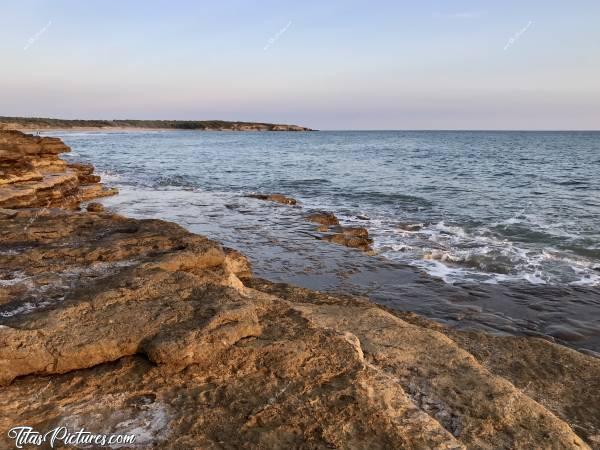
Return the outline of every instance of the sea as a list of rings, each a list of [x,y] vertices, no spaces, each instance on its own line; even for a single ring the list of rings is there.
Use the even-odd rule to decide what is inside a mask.
[[[73,150],[65,159],[92,163],[106,184],[120,188],[120,195],[101,200],[111,210],[136,218],[159,218],[172,221],[243,252],[251,259],[256,276],[318,290],[368,296],[371,300],[399,310],[412,311],[459,329],[476,329],[502,335],[535,335],[600,356],[600,132],[396,131],[236,132],[166,131],[57,131],[44,133],[62,138]],[[372,255],[321,240],[315,225],[305,221],[305,215],[317,211],[333,212],[343,225],[366,227],[374,241]],[[284,194],[299,201],[294,207],[250,198],[248,194]]]

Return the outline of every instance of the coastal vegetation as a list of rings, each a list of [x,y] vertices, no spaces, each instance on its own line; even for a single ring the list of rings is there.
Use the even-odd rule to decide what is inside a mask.
[[[40,130],[46,129],[109,128],[130,128],[153,129],[196,130],[239,131],[311,131],[307,128],[295,125],[249,122],[214,120],[197,121],[191,120],[92,120],[20,117],[8,117],[0,116],[0,128],[11,129]]]

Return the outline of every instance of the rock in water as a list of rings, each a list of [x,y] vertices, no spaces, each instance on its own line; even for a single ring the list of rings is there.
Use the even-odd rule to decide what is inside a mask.
[[[323,240],[345,246],[347,247],[359,249],[366,252],[370,251],[373,240],[369,237],[367,228],[357,227],[339,227],[339,230],[333,234],[326,235],[322,237]]]
[[[105,209],[103,205],[99,203],[95,202],[91,202],[86,206],[86,210],[89,212],[103,212]]]
[[[270,201],[290,205],[296,205],[297,203],[296,199],[279,194],[250,194],[246,196],[252,198],[261,200]]]
[[[306,220],[310,222],[328,226],[332,226],[339,225],[339,222],[337,218],[333,213],[325,212],[316,212],[318,213],[313,213],[307,216],[306,215]]]
[[[317,230],[323,233],[327,233],[332,226],[332,233],[317,237],[320,239],[337,244],[353,248],[359,249],[366,252],[371,251],[371,245],[373,241],[369,237],[367,228],[361,227],[344,227],[340,226],[339,221],[333,213],[322,211],[305,216],[306,220],[313,223],[320,224]]]
[[[420,231],[423,227],[424,225],[420,223],[416,224],[410,223],[405,223],[403,224],[398,224],[397,228],[402,231],[415,232]]]

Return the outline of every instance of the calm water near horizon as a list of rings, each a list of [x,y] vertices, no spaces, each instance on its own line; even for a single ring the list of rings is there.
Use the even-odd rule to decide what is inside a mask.
[[[379,302],[403,309],[409,309],[457,326],[482,328],[501,333],[549,334],[576,347],[600,348],[600,132],[421,132],[397,131],[282,133],[249,133],[174,131],[150,132],[52,132],[73,148],[70,160],[92,162],[106,183],[120,188],[121,194],[102,202],[129,216],[165,218],[241,250],[250,257],[259,276],[318,289],[367,294]],[[368,227],[378,256],[371,257],[315,239],[315,227],[302,219],[308,212],[321,209],[334,212],[344,224]],[[299,200],[299,207],[289,207],[244,197],[251,192],[287,194]]]

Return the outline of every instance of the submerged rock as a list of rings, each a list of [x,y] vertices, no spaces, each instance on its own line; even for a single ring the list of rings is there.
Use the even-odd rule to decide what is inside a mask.
[[[414,232],[419,231],[425,226],[421,223],[406,223],[397,225],[398,229],[403,231]]]
[[[339,222],[337,218],[333,213],[327,212],[316,212],[305,217],[307,221],[319,224],[328,226],[332,226],[339,225]]]
[[[261,200],[270,201],[290,205],[296,205],[297,203],[296,199],[279,194],[250,194],[246,196],[252,198]]]

